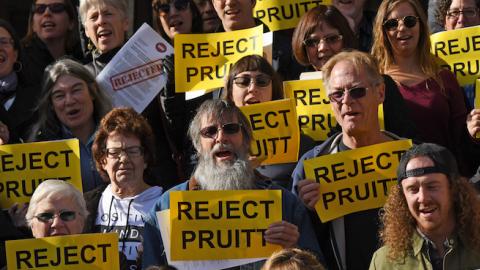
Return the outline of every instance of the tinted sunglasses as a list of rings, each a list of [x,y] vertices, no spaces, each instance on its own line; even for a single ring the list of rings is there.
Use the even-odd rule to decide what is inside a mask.
[[[66,9],[66,5],[62,3],[53,3],[51,4],[33,4],[32,9],[33,12],[40,15],[45,13],[43,12],[45,12],[47,8],[53,13],[60,13],[65,11]]]
[[[181,11],[182,11],[188,8],[189,2],[188,0],[175,0],[167,4],[168,3],[163,3],[163,4],[158,2],[153,5],[153,9],[157,12],[163,14],[168,14],[170,11],[171,6],[174,6],[176,10]]]
[[[411,15],[396,19],[392,19],[394,18],[386,20],[383,24],[384,28],[389,31],[394,30],[398,28],[399,22],[400,20],[404,22],[403,23],[407,28],[411,28],[414,27],[419,19],[418,17]]]
[[[341,103],[344,97],[346,92],[348,92],[348,95],[354,99],[358,99],[364,97],[368,88],[364,87],[356,87],[343,91],[336,91],[328,95],[329,98],[331,102]]]
[[[245,88],[249,87],[251,83],[259,87],[265,87],[269,85],[272,79],[271,76],[265,74],[261,74],[254,77],[248,76],[242,76],[236,77],[233,79],[233,83],[239,87],[241,88]]]
[[[76,212],[72,211],[62,211],[57,215],[49,212],[41,213],[35,216],[39,221],[46,223],[52,222],[54,218],[58,216],[62,221],[71,221],[75,219],[76,217]]]
[[[214,126],[210,126],[200,129],[200,133],[202,137],[207,138],[216,139],[218,134],[218,130],[223,130],[223,133],[228,135],[232,135],[237,133],[240,131],[241,125],[240,123],[228,123],[224,124],[220,127]]]
[[[322,41],[329,45],[333,45],[337,43],[339,41],[343,39],[343,36],[338,34],[334,34],[336,35],[331,35],[321,38],[308,38],[303,41],[303,44],[307,47],[317,47]]]

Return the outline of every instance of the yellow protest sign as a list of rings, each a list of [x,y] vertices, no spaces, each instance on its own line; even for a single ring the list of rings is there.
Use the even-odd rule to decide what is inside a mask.
[[[328,137],[327,135],[333,127],[335,127],[337,123],[332,110],[330,106],[330,102],[327,96],[323,81],[319,79],[312,80],[306,80],[286,81],[283,83],[285,96],[294,99],[296,104],[296,109],[298,120],[298,124],[302,132],[317,141],[323,141]]]
[[[331,5],[332,0],[257,0],[254,10],[254,16],[259,19],[269,27],[270,31],[275,31],[293,28],[297,26],[300,18],[309,10],[319,5]]]
[[[119,269],[118,235],[115,233],[98,233],[94,234],[85,234],[49,237],[36,239],[14,240],[6,242],[7,269],[12,270],[34,269],[77,270],[93,269],[102,270],[106,270]]]
[[[396,170],[402,154],[412,146],[411,140],[401,140],[388,142],[323,156],[304,161],[304,168],[307,179],[312,179],[320,183],[320,199],[315,208],[322,222],[329,221],[347,214],[364,210],[382,207],[385,202],[389,188],[397,183],[396,178]]]
[[[7,208],[16,203],[22,203],[29,202],[31,196],[38,185],[45,180],[50,179],[59,179],[68,181],[82,192],[82,184],[80,162],[79,140],[75,139],[68,140],[4,145],[0,145],[0,204],[2,208]]]
[[[240,108],[244,115],[249,119],[253,134],[253,141],[252,139],[250,154],[258,159],[262,161],[260,165],[276,164],[294,162],[298,161],[299,143],[299,127],[296,119],[295,106],[291,99],[284,99],[256,104],[248,106],[244,106]]]
[[[216,88],[223,86],[224,79],[228,74],[231,66],[243,56],[254,54],[262,55],[263,49],[263,26],[259,26],[248,29],[229,32],[205,34],[177,34],[174,40],[175,84],[176,92],[185,92],[193,90],[200,90]]]
[[[433,54],[439,58],[439,63],[443,66],[449,68],[455,75],[461,86],[473,84],[476,79],[480,76],[480,26],[474,26],[476,27],[471,27],[447,31],[436,33],[431,36],[431,50]]]
[[[171,257],[172,261],[185,260],[213,260],[255,258],[269,257],[273,251],[278,250],[279,246],[267,243],[263,236],[269,225],[282,219],[282,199],[280,190],[230,190],[226,191],[175,191],[170,193],[170,207],[171,239],[176,239],[171,242]]]

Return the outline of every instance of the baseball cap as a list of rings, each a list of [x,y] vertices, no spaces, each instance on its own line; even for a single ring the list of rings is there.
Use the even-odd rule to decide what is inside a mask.
[[[455,179],[459,174],[457,163],[455,158],[451,152],[445,147],[431,143],[424,143],[415,145],[403,154],[397,169],[397,181],[400,186],[401,181],[409,177],[421,176],[426,174],[435,173],[443,173],[450,179]],[[429,167],[419,168],[410,170],[406,170],[407,165],[410,160],[417,157],[420,157],[425,156],[429,158],[433,161],[434,165]]]

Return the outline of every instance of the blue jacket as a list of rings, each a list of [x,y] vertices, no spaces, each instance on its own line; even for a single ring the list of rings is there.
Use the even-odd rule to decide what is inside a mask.
[[[306,209],[299,199],[288,191],[280,187],[275,185],[269,180],[260,180],[256,182],[257,189],[278,189],[282,190],[282,202],[283,220],[295,224],[298,228],[300,235],[298,242],[298,247],[308,250],[316,254],[320,261],[323,263],[323,255],[320,249],[309,217]],[[182,191],[189,190],[189,185],[190,181],[187,181],[174,187],[162,195],[158,200],[151,211],[145,224],[143,240],[144,238],[143,248],[142,269],[146,269],[150,265],[165,265],[167,262],[163,245],[162,239],[160,234],[158,221],[156,217],[156,212],[168,209],[170,208],[170,191]]]

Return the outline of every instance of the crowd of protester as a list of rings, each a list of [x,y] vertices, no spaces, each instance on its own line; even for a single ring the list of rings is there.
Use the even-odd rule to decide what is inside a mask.
[[[232,65],[223,87],[196,98],[187,99],[183,89],[176,89],[174,57],[170,55],[162,61],[167,83],[140,114],[129,108],[112,108],[112,102],[95,80],[142,22],[146,22],[173,47],[175,35],[228,32],[262,26],[265,33],[271,31],[266,24],[254,17],[255,0],[52,0],[6,1],[0,2],[0,145],[75,138],[79,139],[83,195],[69,184],[59,180],[48,180],[38,186],[28,206],[16,204],[7,211],[0,211],[1,224],[0,267],[5,266],[5,240],[85,233],[118,232],[121,269],[168,269],[167,262],[156,212],[170,208],[170,190],[282,190],[282,221],[271,224],[265,234],[265,240],[284,248],[268,260],[241,266],[237,269],[480,269],[480,203],[474,187],[480,183],[480,110],[473,107],[474,86],[461,87],[453,72],[440,66],[431,51],[430,33],[480,25],[480,0],[414,0],[352,1],[334,0],[331,6],[317,5],[303,14],[295,28],[274,32],[272,62],[259,55],[245,56]],[[397,173],[398,185],[394,186],[384,207],[353,213],[328,222],[319,220],[315,207],[319,200],[320,183],[305,177],[304,160],[404,138],[412,139],[415,146],[402,157]],[[337,125],[324,142],[315,141],[301,132],[298,162],[263,166],[248,153],[253,131],[239,108],[284,98],[283,80],[323,79]],[[127,237],[132,227],[143,233],[137,240]],[[384,130],[379,126],[378,107],[383,104]],[[8,15],[28,9],[23,21]]]

